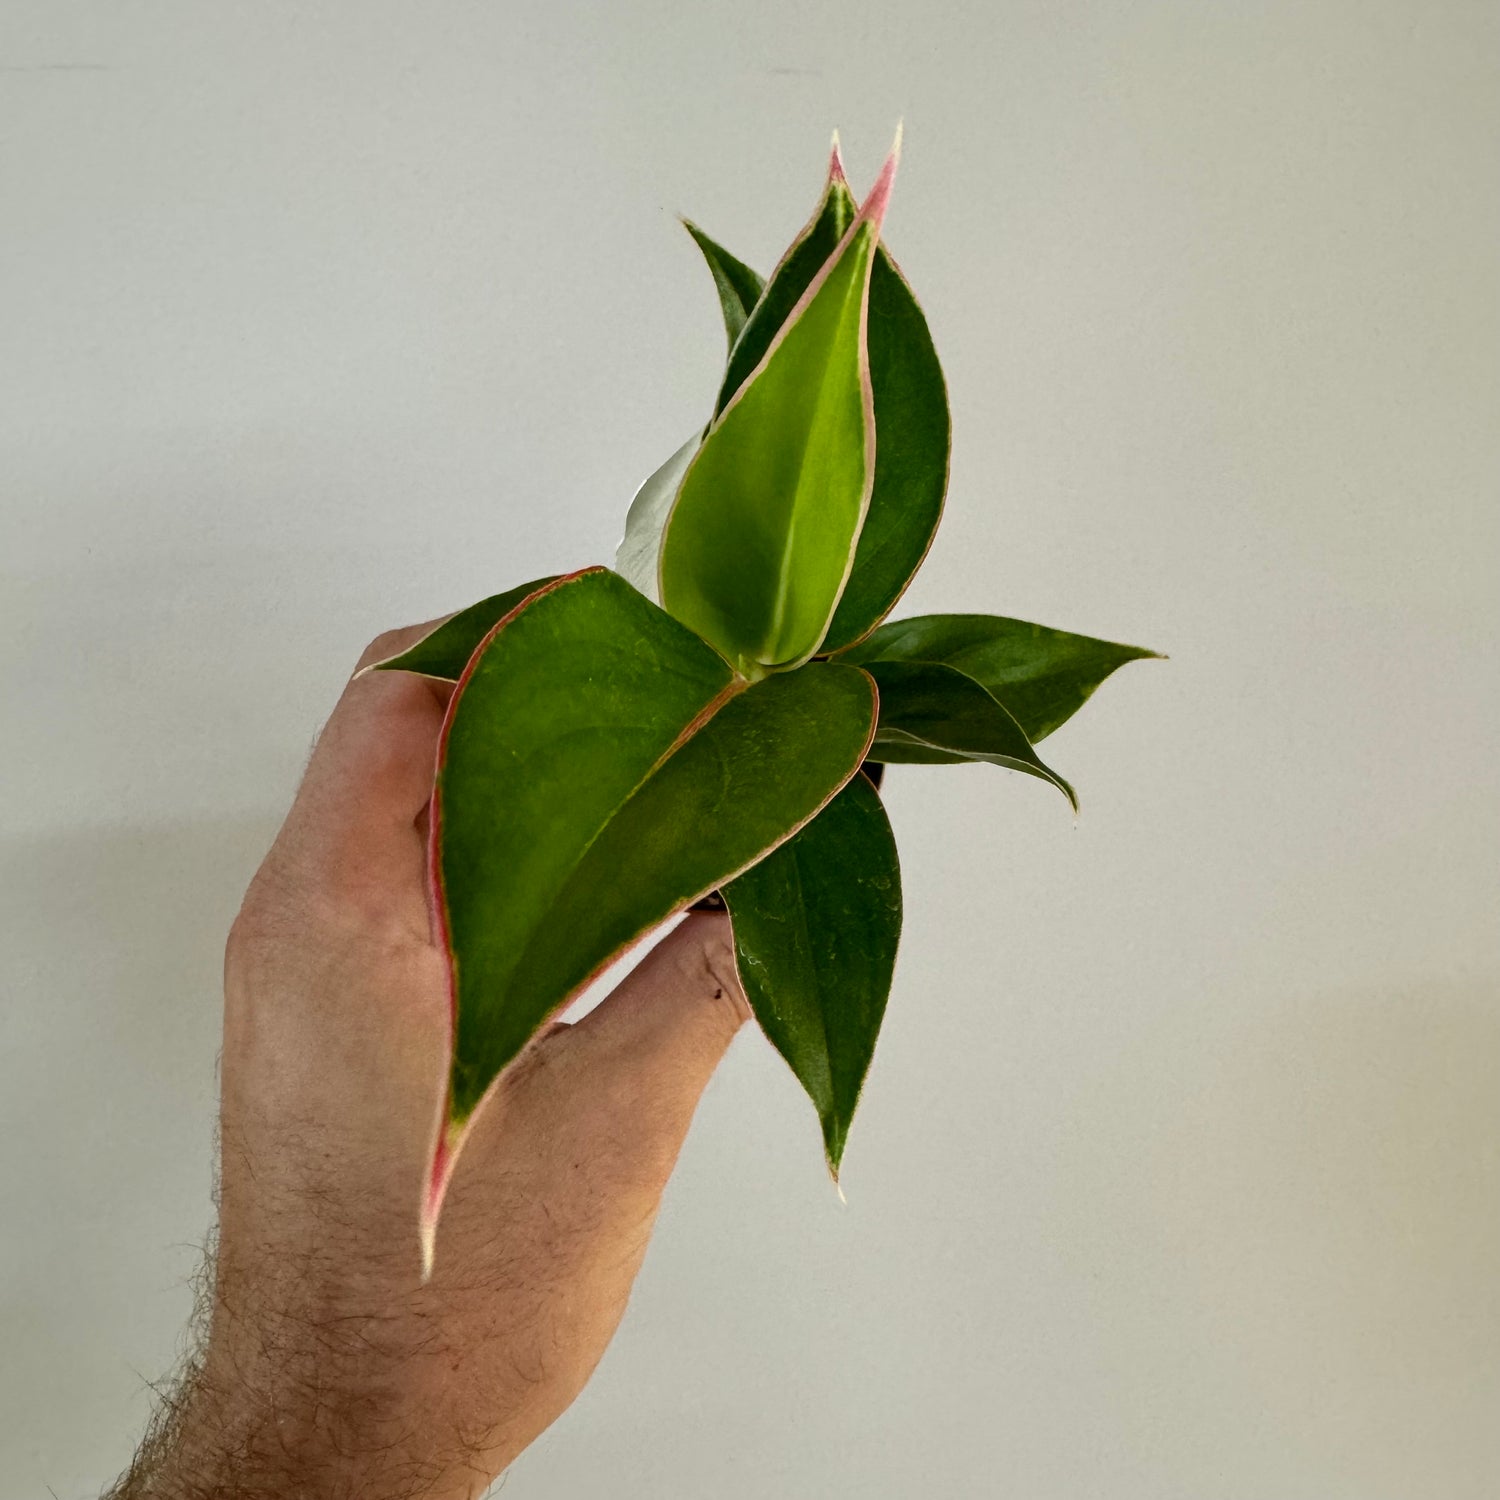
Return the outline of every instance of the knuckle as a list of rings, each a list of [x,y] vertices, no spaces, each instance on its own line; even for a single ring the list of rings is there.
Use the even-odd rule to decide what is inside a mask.
[[[713,1008],[715,1020],[729,1036],[735,1034],[750,1016],[750,1008],[737,981],[730,983],[718,982],[710,993],[709,1003]]]
[[[695,955],[696,976],[702,984],[707,1003],[728,1031],[733,1032],[750,1016],[750,1010],[739,979],[731,931],[727,923],[717,923],[705,936]]]
[[[360,656],[356,671],[400,653],[409,642],[412,634],[411,627],[383,631],[372,639]]]

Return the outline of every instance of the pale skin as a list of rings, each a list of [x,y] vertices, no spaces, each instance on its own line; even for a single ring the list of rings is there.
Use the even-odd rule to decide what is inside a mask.
[[[124,1497],[340,1497],[453,1500],[476,1496],[578,1396],[617,1328],[652,1231],[659,1202],[705,1084],[749,1012],[735,974],[727,917],[695,912],[661,942],[604,1002],[575,1025],[553,1025],[512,1065],[476,1116],[441,1213],[432,1278],[422,1285],[418,1217],[446,1061],[449,1005],[443,956],[432,942],[425,888],[424,819],[446,689],[406,673],[374,672],[352,678],[322,733],[288,817],[249,889],[226,944],[218,1246],[207,1341],[173,1408],[114,1493]],[[406,648],[430,625],[377,638],[361,666]]]

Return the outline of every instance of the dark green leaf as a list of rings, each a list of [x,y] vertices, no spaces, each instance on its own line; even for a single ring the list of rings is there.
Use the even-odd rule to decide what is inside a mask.
[[[834,149],[826,187],[817,209],[772,272],[730,353],[727,368],[715,406],[716,418],[763,358],[788,317],[844,237],[859,212]]]
[[[1110,674],[1130,660],[1159,658],[1159,653],[1007,618],[976,614],[925,615],[886,623],[858,645],[841,653],[840,660],[861,663],[880,661],[923,661],[945,663],[976,679],[1005,706],[1034,744],[1068,720]]]
[[[555,581],[555,576],[538,579],[479,602],[455,614],[406,651],[373,665],[368,670],[404,670],[443,680],[456,681],[461,675],[475,649],[501,620],[533,594]]]
[[[745,689],[713,651],[611,572],[600,569],[563,579],[510,618],[477,655],[448,710],[434,800],[435,898],[451,953],[457,1007],[450,1112],[456,1127],[466,1119],[498,1073],[559,1006],[645,932],[763,855],[813,815],[856,770],[873,729],[874,693],[868,676],[854,668],[822,663]]]
[[[983,761],[1018,770],[1047,781],[1062,790],[1076,810],[1077,801],[1070,785],[1040,760],[1020,725],[979,682],[953,667],[936,663],[879,661],[865,666],[879,687],[880,705],[878,731],[868,757],[884,763],[952,763],[958,761]]]
[[[874,434],[864,331],[870,269],[894,169],[893,158],[839,249],[815,278],[756,370],[716,420],[686,471],[662,539],[660,572],[662,605],[724,653],[749,678],[800,664],[818,650],[847,578],[873,480]]]
[[[703,253],[718,292],[729,348],[732,350],[750,314],[761,294],[764,284],[759,275],[720,246],[690,220],[683,219],[683,224]]]
[[[899,868],[894,840],[880,797],[867,777],[858,775],[801,831],[722,889],[732,919],[738,968],[745,992],[764,1031],[791,1067],[818,1109],[829,1168],[836,1179],[850,1125],[870,1063],[889,994],[902,917]]]
[[[876,429],[876,467],[868,510],[858,541],[852,570],[821,649],[832,651],[868,633],[893,608],[924,559],[940,521],[947,484],[951,426],[944,377],[923,312],[894,261],[882,245],[872,269],[867,334],[868,354]]]

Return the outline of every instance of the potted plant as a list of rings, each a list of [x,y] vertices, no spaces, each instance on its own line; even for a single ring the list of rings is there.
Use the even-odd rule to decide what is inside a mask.
[[[814,1101],[835,1180],[890,990],[903,910],[897,852],[877,788],[884,765],[985,762],[1021,771],[1075,796],[1035,750],[1121,664],[1156,653],[1002,617],[968,614],[888,618],[927,553],[940,519],[947,484],[950,424],[944,379],[921,307],[880,237],[897,164],[895,149],[862,205],[850,193],[836,142],[819,206],[766,281],[689,223],[718,291],[730,351],[707,422],[640,488],[612,569],[597,566],[525,583],[464,610],[376,669],[417,672],[452,682],[430,806],[429,865],[433,920],[448,955],[453,1007],[452,1069],[420,1223],[427,1265],[444,1191],[472,1115],[509,1061],[594,977],[654,929],[714,892],[729,910],[741,983],[761,1026]]]

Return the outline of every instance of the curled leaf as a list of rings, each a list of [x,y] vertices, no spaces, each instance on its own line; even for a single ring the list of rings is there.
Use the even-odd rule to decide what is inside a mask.
[[[894,156],[854,223],[777,334],[764,357],[711,427],[683,479],[663,537],[660,566],[661,596],[665,608],[722,651],[749,678],[801,664],[819,648],[848,576],[873,481],[875,432],[864,334],[870,270],[894,171]]]
[[[876,435],[876,464],[870,500],[850,575],[821,649],[831,652],[866,635],[891,611],[924,560],[941,519],[948,479],[951,427],[945,379],[924,314],[901,271],[882,244],[872,269],[867,335]]]
[[[947,486],[951,427],[945,381],[924,313],[901,270],[882,241],[871,269],[866,337],[876,438],[875,467],[869,502],[849,576],[821,649],[835,651],[863,637],[891,611],[926,556],[940,520]],[[722,410],[763,356],[789,314],[852,223],[857,211],[835,144],[824,191],[816,211],[773,273],[731,353],[715,411]]]
[[[1076,811],[1078,801],[1070,785],[1041,761],[1018,722],[979,682],[950,666],[933,663],[881,662],[866,667],[878,685],[880,696],[879,724],[869,758],[886,763],[951,763],[982,760],[1043,779],[1062,791]]]

